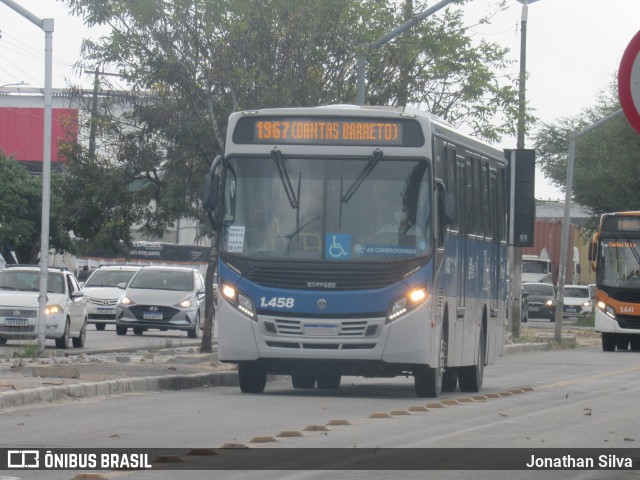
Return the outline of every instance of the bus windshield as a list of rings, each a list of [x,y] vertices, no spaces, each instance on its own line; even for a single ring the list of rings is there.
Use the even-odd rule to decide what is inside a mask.
[[[640,287],[640,255],[638,249],[640,243],[640,239],[620,238],[602,239],[602,257],[599,269],[602,286],[606,286],[620,288],[636,288]]]
[[[311,157],[301,158],[279,156],[229,158],[225,191],[224,231],[221,248],[225,252],[244,256],[277,259],[303,259],[337,261],[362,261],[380,259],[395,260],[426,255],[431,250],[430,231],[430,170],[426,159],[387,158],[378,152],[370,157],[344,158]]]

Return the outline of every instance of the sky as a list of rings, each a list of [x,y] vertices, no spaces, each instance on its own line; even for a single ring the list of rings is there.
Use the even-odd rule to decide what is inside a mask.
[[[526,50],[526,96],[527,102],[541,122],[552,123],[563,117],[573,117],[594,104],[599,94],[615,79],[624,50],[640,27],[640,0],[529,0],[527,23]],[[42,87],[44,83],[44,32],[0,1],[0,86],[24,82],[29,87]],[[39,18],[53,18],[55,23],[53,37],[53,88],[64,88],[71,84],[91,87],[92,77],[74,67],[80,56],[80,45],[83,38],[97,38],[106,31],[86,28],[80,19],[71,16],[64,5],[54,0],[16,0],[19,4]],[[475,25],[470,31],[474,38],[494,42],[510,50],[508,57],[513,60],[510,73],[517,75],[520,67],[520,30],[522,5],[515,0],[505,0],[507,9],[494,16],[490,24],[476,25],[478,18],[490,11],[497,0],[473,0],[464,7],[467,25]],[[540,199],[564,199],[564,193],[552,186],[539,171],[536,177],[536,197]],[[515,148],[515,138],[505,138],[498,147]],[[527,139],[525,146],[532,149],[532,143]],[[437,1],[431,0],[429,6],[434,5]]]

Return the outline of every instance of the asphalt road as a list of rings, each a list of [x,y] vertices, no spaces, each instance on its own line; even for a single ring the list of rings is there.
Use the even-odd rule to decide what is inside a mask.
[[[244,395],[235,387],[221,387],[77,401],[56,405],[34,406],[0,414],[0,431],[9,432],[0,442],[4,448],[19,446],[110,448],[219,448],[226,444],[241,444],[253,448],[417,448],[467,447],[550,448],[638,448],[640,440],[640,423],[636,399],[640,397],[640,355],[636,352],[603,352],[599,346],[585,348],[525,353],[503,357],[485,370],[484,398],[467,403],[468,394],[456,392],[443,398],[457,403],[419,411],[430,402],[415,397],[412,379],[377,379],[345,378],[339,390],[293,390],[288,379],[270,382],[263,395]],[[537,471],[403,471],[341,471],[331,474],[325,471],[260,471],[260,478],[345,478],[566,479],[638,479],[638,472],[593,470]],[[184,470],[179,473],[183,480],[202,478],[256,478],[256,472]],[[104,478],[163,479],[176,478],[175,472],[115,472]],[[71,479],[74,472],[11,472],[16,479]],[[213,456],[189,460],[195,462],[212,461]],[[291,450],[292,461],[305,461],[296,457],[296,450]]]

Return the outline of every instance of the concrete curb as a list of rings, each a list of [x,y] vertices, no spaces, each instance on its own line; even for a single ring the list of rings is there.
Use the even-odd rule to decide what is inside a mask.
[[[184,375],[174,375],[143,377],[136,377],[114,380],[47,387],[41,387],[0,393],[0,409],[15,407],[41,402],[52,402],[70,398],[74,399],[101,396],[117,395],[128,393],[167,390],[175,390],[219,386],[238,386],[238,374],[234,371],[203,373]]]
[[[239,386],[238,373],[234,371],[219,372],[141,377],[135,377],[97,382],[82,382],[75,384],[32,388],[0,393],[0,410],[6,408],[17,407],[40,402],[53,402],[68,399],[75,399],[155,391],[191,389],[204,387],[227,386]],[[502,355],[509,355],[525,352],[551,350],[551,343],[512,344],[504,346]],[[269,375],[268,380],[284,377]]]

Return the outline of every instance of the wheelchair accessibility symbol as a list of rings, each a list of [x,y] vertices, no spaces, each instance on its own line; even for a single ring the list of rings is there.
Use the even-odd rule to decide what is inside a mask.
[[[325,245],[325,257],[328,259],[351,259],[351,235],[349,234],[327,233]]]

